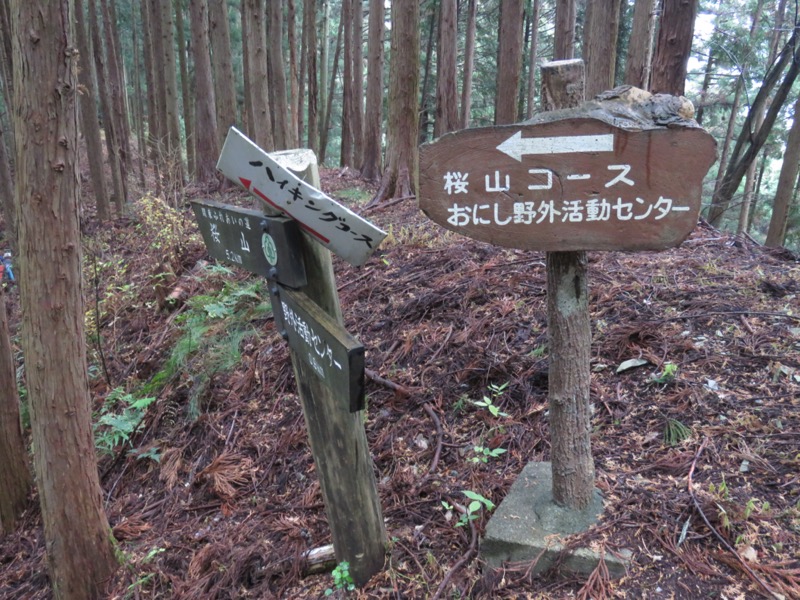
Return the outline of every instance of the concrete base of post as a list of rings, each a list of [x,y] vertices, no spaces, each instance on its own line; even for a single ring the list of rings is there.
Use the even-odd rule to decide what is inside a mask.
[[[496,509],[487,526],[480,552],[482,558],[490,567],[499,568],[505,563],[537,562],[531,572],[535,574],[541,573],[556,565],[560,558],[559,569],[566,572],[588,575],[595,569],[600,560],[604,560],[610,576],[617,577],[624,575],[631,556],[628,550],[617,556],[607,553],[603,556],[588,548],[578,548],[562,558],[563,540],[567,536],[585,531],[597,522],[603,510],[603,502],[600,493],[596,490],[592,501],[588,507],[581,511],[566,509],[555,504],[552,497],[552,483],[551,464],[547,462],[531,462],[523,470],[506,497]]]

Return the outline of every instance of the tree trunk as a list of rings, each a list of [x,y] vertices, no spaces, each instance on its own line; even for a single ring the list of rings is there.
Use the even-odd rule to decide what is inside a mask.
[[[117,137],[121,164],[121,169],[127,195],[127,174],[131,166],[130,153],[130,131],[125,91],[125,86],[120,49],[119,36],[116,25],[116,13],[111,0],[100,0],[103,23],[103,28],[106,50],[106,61],[110,96],[112,103],[112,116]]]
[[[102,110],[108,157],[114,192],[114,198],[117,214],[122,215],[127,197],[126,182],[119,147],[119,137],[113,114],[113,105],[107,80],[106,66],[107,58],[105,54],[98,21],[95,0],[89,0],[88,4],[89,18],[89,23],[91,31],[100,103]]]
[[[699,102],[697,106],[695,118],[698,124],[702,125],[703,118],[705,115],[705,106],[707,102],[708,91],[709,91],[716,58],[714,50],[715,50],[715,46],[710,46],[709,53],[704,72],[704,76],[701,88]]]
[[[385,8],[383,0],[370,0],[369,21],[368,77],[367,84],[364,145],[364,157],[361,168],[361,176],[368,181],[379,181],[381,173],[381,135],[383,79],[385,16]]]
[[[152,15],[154,10],[152,6],[152,0],[142,0],[141,7],[145,84],[147,95],[147,139],[150,162],[153,166],[156,191],[157,197],[162,195],[161,171],[159,147],[161,134],[159,125],[160,121],[159,112],[161,106],[159,102],[159,90],[160,84],[156,82],[154,62],[154,57],[159,54],[155,51],[157,34],[153,29]],[[144,155],[145,151],[144,147],[141,151]]]
[[[196,176],[198,181],[208,183],[217,181],[216,165],[219,154],[214,88],[212,80],[208,28],[208,9],[207,0],[190,0],[191,38],[195,70],[195,83],[194,96],[196,121],[204,126],[197,128],[193,142],[195,146]]]
[[[162,54],[160,64],[157,68],[159,75],[163,77],[165,102],[164,109],[166,128],[166,142],[165,149],[167,164],[166,175],[168,179],[168,186],[172,199],[173,204],[177,206],[180,191],[185,183],[184,167],[180,129],[180,121],[175,44],[175,26],[171,0],[160,0],[160,26]]]
[[[535,103],[536,91],[535,76],[537,68],[538,52],[538,37],[540,14],[541,0],[533,0],[531,13],[530,24],[531,31],[529,55],[529,72],[527,96],[528,100],[526,114],[527,119],[532,118],[535,111]]]
[[[0,536],[10,533],[14,528],[17,519],[26,507],[28,493],[32,484],[32,480],[29,469],[26,445],[20,422],[19,402],[13,353],[9,334],[4,291],[0,285]]]
[[[353,103],[354,110],[353,117],[353,165],[357,167],[363,161],[364,111],[364,77],[363,54],[363,0],[355,0],[353,6],[353,19],[352,23],[353,35]]]
[[[459,123],[457,86],[456,75],[457,29],[457,0],[441,0],[440,7],[438,33],[436,114],[434,124],[434,137],[439,137],[445,133],[458,129]]]
[[[319,117],[318,113],[319,99],[319,86],[317,60],[316,9],[316,0],[305,0],[305,13],[308,19],[303,21],[307,26],[303,36],[306,41],[306,69],[308,76],[308,91],[305,95],[308,101],[308,114],[307,127],[308,147],[317,154],[319,149]],[[327,44],[327,39],[322,42]],[[298,106],[303,106],[301,101]]]
[[[436,4],[432,3],[429,8],[430,16],[426,49],[419,109],[420,114],[418,143],[421,144],[428,141],[428,130],[432,120],[430,115],[431,111],[429,104],[429,94],[428,94],[433,52],[433,42],[435,38],[436,24]]]
[[[514,123],[518,121],[517,106],[522,59],[522,33],[523,11],[522,0],[501,0],[500,9],[500,23],[498,35],[497,87],[495,99],[495,125]]]
[[[270,0],[269,21],[269,28],[268,37],[270,44],[269,58],[271,62],[271,81],[275,102],[272,107],[273,113],[275,150],[288,149],[292,141],[288,107],[286,78],[284,70],[282,23],[284,0]]]
[[[0,199],[5,222],[5,238],[9,245],[16,251],[17,247],[17,239],[16,210],[14,201],[13,184],[10,167],[9,150],[6,145],[6,136],[9,140],[14,135],[4,136],[2,124],[0,124]]]
[[[298,60],[296,33],[296,5],[295,0],[287,0],[287,43],[289,51],[289,113],[290,117],[291,147],[296,148],[304,147],[300,141],[299,116],[302,111],[303,103],[299,95]],[[315,13],[314,21],[316,24],[316,0],[312,5]],[[316,26],[313,32],[316,39]]]
[[[329,44],[328,36],[329,32],[329,8],[327,0],[322,0],[322,18],[320,42],[318,42],[320,58],[319,63],[319,73],[318,84],[319,96],[318,109],[319,113],[318,126],[320,137],[319,141],[315,140],[316,147],[319,151],[319,159],[321,164],[324,163],[324,154],[321,148],[321,138],[322,130],[325,126],[327,99],[327,95]],[[301,91],[301,98],[304,94]]]
[[[108,220],[110,216],[108,197],[105,176],[103,168],[104,161],[99,123],[97,117],[96,98],[91,68],[92,64],[85,24],[85,20],[82,7],[82,2],[76,2],[76,38],[80,55],[79,82],[83,89],[80,99],[80,110],[83,133],[86,141],[88,159],[93,190],[95,197],[98,218],[103,221]]]
[[[327,104],[325,110],[325,116],[320,139],[320,164],[324,163],[326,154],[327,145],[329,134],[333,100],[336,84],[337,72],[342,43],[343,30],[344,26],[343,21],[340,19],[334,54],[333,65],[330,80],[330,85],[327,97]]]
[[[212,49],[212,70],[214,77],[214,84],[219,147],[221,148],[230,127],[237,124],[237,112],[236,89],[234,77],[227,5],[226,0],[209,0],[209,15],[210,41]]]
[[[370,204],[380,203],[389,199],[412,197],[416,194],[419,155],[417,146],[419,77],[420,50],[419,0],[394,0],[392,7],[391,59],[389,76],[390,84],[388,103],[387,152],[386,166],[378,192]]]
[[[548,302],[547,307],[550,362],[549,367],[549,394],[552,469],[554,502],[569,509],[580,510],[588,507],[594,494],[594,464],[591,451],[590,369],[591,349],[591,332],[588,302],[587,256],[585,251],[573,252],[546,252]],[[545,110],[568,108],[579,105],[583,100],[583,62],[571,61],[542,66],[543,98],[547,99]]]
[[[784,245],[789,214],[789,210],[800,168],[800,98],[794,103],[794,115],[792,125],[790,129],[779,178],[778,185],[773,203],[773,209],[765,244],[766,246],[777,247]]]
[[[473,79],[475,46],[477,15],[477,5],[476,0],[469,0],[465,44],[465,51],[462,84],[460,123],[462,129],[468,128],[470,124],[471,108],[472,84]]]
[[[250,37],[250,29],[248,25],[247,8],[249,0],[241,0],[240,9],[240,24],[242,39],[243,90],[244,96],[242,120],[245,125],[245,130],[253,140],[255,133],[255,123],[254,110],[253,106],[250,102],[250,98],[252,93],[250,80],[251,72],[248,41]]]
[[[619,26],[619,14],[620,0],[597,0],[587,5],[583,48],[582,52],[586,67],[585,96],[591,98],[614,87],[617,41]]]
[[[16,192],[20,235],[20,300],[24,318],[22,335],[31,419],[34,462],[52,590],[56,599],[90,599],[104,597],[103,587],[117,568],[109,525],[103,510],[91,423],[91,408],[88,385],[81,271],[81,249],[78,203],[77,54],[72,30],[75,14],[73,0],[38,2],[30,0],[11,0],[14,55],[18,59],[14,69],[15,91],[14,111],[17,122],[18,147]]]
[[[275,150],[275,142],[271,122],[271,116],[269,99],[268,72],[265,27],[265,9],[264,0],[245,0],[246,11],[242,16],[242,21],[247,23],[247,36],[245,40],[245,50],[248,54],[249,78],[249,100],[253,113],[253,130],[249,132],[249,137],[263,149],[269,152]]]
[[[765,142],[800,70],[800,47],[795,48],[799,31],[795,29],[790,39],[784,47],[779,57],[769,70],[763,80],[761,86],[752,103],[733,150],[723,178],[713,198],[709,213],[709,223],[718,224],[737,190],[746,172]],[[767,110],[763,114],[763,123],[756,129],[756,119],[768,102],[785,69],[786,72]]]
[[[556,0],[555,15],[554,47],[553,60],[561,60],[573,58],[574,54],[576,19],[576,0]]]
[[[675,95],[683,95],[685,86],[688,61],[690,56],[694,27],[698,6],[698,0],[663,0],[663,10],[656,48],[651,79],[650,90],[655,93],[665,93]]]
[[[342,118],[340,156],[340,167],[355,167],[354,158],[354,132],[355,126],[354,122],[356,109],[354,94],[355,94],[353,69],[354,65],[354,42],[353,38],[354,32],[352,25],[355,0],[342,0],[342,6],[341,19],[344,24],[343,34],[344,40],[344,48]]]
[[[177,50],[178,60],[178,69],[180,74],[181,92],[181,99],[183,111],[183,118],[185,137],[185,150],[187,161],[187,172],[190,178],[197,176],[197,170],[195,149],[196,145],[195,132],[195,119],[194,102],[191,95],[190,88],[192,88],[187,63],[188,46],[185,39],[184,11],[182,0],[174,0]]]
[[[137,34],[138,27],[133,26],[131,30],[132,36],[132,47],[134,62],[134,104],[135,120],[137,140],[137,156],[139,180],[141,191],[143,192],[146,186],[145,169],[145,160],[146,146],[144,128],[144,110],[143,93],[141,83],[141,65],[139,57],[139,38]]]

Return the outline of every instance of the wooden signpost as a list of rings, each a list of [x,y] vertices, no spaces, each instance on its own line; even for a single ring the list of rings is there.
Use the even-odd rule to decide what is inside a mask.
[[[364,408],[364,347],[344,328],[329,249],[357,267],[365,262],[387,234],[320,191],[314,152],[302,150],[268,154],[235,129],[231,128],[217,166],[224,174],[260,200],[262,210],[245,209],[209,201],[193,202],[193,208],[210,256],[268,278],[276,328],[289,344],[296,381],[325,503],[337,562],[349,562],[351,576],[361,586],[383,567],[386,535],[361,412]]]
[[[475,239],[506,247],[547,251],[550,428],[551,434],[552,501],[558,506],[573,511],[587,510],[594,498],[594,467],[590,449],[589,366],[591,341],[585,250],[659,250],[679,245],[696,226],[701,202],[702,181],[716,157],[715,140],[685,114],[683,100],[669,96],[654,96],[629,86],[609,93],[606,101],[574,105],[583,99],[583,62],[555,61],[542,66],[543,97],[549,100],[548,111],[522,124],[458,131],[420,147],[419,206],[437,224]]]

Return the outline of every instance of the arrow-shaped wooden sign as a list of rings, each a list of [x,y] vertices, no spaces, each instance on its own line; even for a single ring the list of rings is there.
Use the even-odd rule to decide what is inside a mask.
[[[386,236],[385,232],[298,177],[282,166],[266,152],[235,128],[231,126],[216,168],[229,178],[272,207],[294,219],[318,242],[354,266],[363,265]]]

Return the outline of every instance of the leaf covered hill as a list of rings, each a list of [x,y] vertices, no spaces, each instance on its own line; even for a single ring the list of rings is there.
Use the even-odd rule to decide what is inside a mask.
[[[610,581],[601,568],[588,578],[529,575],[529,564],[494,572],[481,565],[473,532],[481,534],[490,515],[485,509],[463,527],[452,508],[472,492],[498,505],[526,462],[548,460],[546,277],[542,253],[495,248],[443,231],[418,212],[412,201],[367,213],[390,236],[362,269],[334,261],[346,325],[367,347],[367,433],[390,543],[385,570],[349,598],[666,598],[800,596],[800,262],[788,252],[772,251],[701,224],[680,248],[658,253],[590,253],[592,348],[593,454],[606,508],[600,524],[571,542],[611,553],[631,549],[634,559],[627,577]],[[317,598],[338,586],[330,574],[307,575],[306,551],[331,543],[325,512],[285,343],[275,331],[264,280],[210,261],[189,211],[175,212],[157,199],[145,196],[130,219],[85,232],[86,313],[98,451],[105,503],[123,564],[109,598]],[[0,541],[0,598],[50,598],[38,510],[33,501],[19,532]],[[322,187],[357,210],[370,193],[344,173],[326,172]],[[221,201],[248,204],[233,191]],[[640,366],[617,371],[632,358]]]

